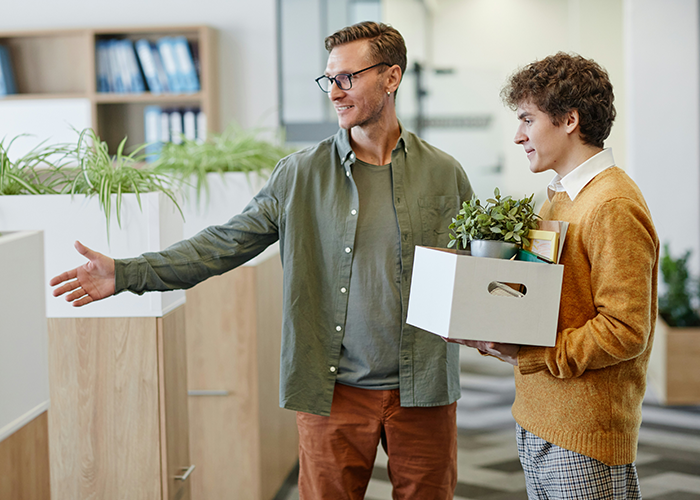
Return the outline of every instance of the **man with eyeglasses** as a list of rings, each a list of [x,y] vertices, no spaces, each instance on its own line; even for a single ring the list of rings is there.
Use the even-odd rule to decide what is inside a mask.
[[[325,39],[329,55],[325,74],[315,80],[334,105],[341,128],[336,135],[280,161],[270,179],[243,212],[224,224],[212,227],[161,252],[144,254],[138,258],[114,260],[75,244],[91,262],[52,279],[52,285],[68,282],[55,290],[54,295],[72,292],[66,297],[78,306],[127,290],[134,292],[186,288],[243,264],[279,239],[284,269],[284,312],[281,369],[280,406],[297,411],[300,446],[299,494],[302,499],[363,499],[380,442],[389,456],[388,471],[396,499],[452,499],[457,478],[456,401],[459,397],[459,346],[405,324],[415,245],[447,246],[448,228],[463,199],[471,198],[472,187],[458,162],[403,128],[396,117],[395,97],[406,66],[406,46],[399,32],[385,24],[366,22],[344,28]]]

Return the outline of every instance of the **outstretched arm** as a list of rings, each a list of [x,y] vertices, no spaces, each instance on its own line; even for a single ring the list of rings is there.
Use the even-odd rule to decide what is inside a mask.
[[[75,247],[78,252],[87,258],[88,262],[81,266],[52,278],[49,282],[51,286],[62,285],[53,291],[53,295],[57,297],[71,291],[65,298],[75,306],[81,306],[114,295],[115,289],[115,264],[113,259],[87,248],[76,240]]]

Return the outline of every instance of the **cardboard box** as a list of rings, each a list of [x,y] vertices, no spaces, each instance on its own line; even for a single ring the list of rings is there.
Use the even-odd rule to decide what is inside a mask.
[[[528,345],[554,346],[556,339],[563,271],[563,265],[473,257],[459,254],[452,250],[416,246],[409,302],[407,323],[447,338],[490,341]],[[521,284],[525,286],[525,293],[521,298],[489,294],[489,285],[494,282]]]

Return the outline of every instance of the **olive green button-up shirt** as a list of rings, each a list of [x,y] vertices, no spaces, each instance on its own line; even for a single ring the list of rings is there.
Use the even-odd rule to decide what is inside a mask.
[[[336,135],[281,160],[266,184],[242,212],[224,224],[211,227],[160,252],[146,253],[136,258],[116,260],[116,293],[126,290],[139,293],[191,287],[211,276],[222,274],[248,261],[279,239],[283,268],[283,320],[280,395],[280,407],[327,416],[330,412],[348,307],[348,295],[340,290],[349,287],[356,231],[359,199],[351,168],[356,159],[350,145],[348,131],[341,129]],[[459,345],[446,343],[441,337],[405,324],[415,245],[445,247],[449,239],[448,227],[463,201],[471,197],[472,190],[466,175],[456,160],[403,129],[391,158],[393,201],[400,237],[401,268],[400,281],[402,316],[399,362],[400,397],[402,406],[435,406],[449,404],[459,399]]]

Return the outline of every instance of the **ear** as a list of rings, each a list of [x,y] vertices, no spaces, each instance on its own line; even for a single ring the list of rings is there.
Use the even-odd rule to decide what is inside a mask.
[[[401,81],[402,72],[398,64],[390,67],[387,71],[388,74],[386,82],[387,86],[386,91],[392,93],[396,91]]]
[[[567,133],[571,134],[577,131],[579,127],[579,114],[577,109],[573,109],[566,114],[564,118],[564,125]]]

